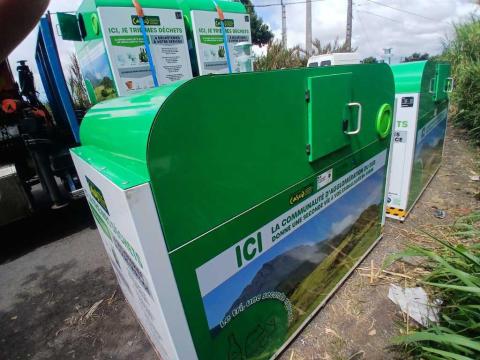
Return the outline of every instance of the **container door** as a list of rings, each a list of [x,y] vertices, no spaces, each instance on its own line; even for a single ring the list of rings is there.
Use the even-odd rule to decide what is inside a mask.
[[[450,64],[437,64],[436,73],[434,93],[434,101],[439,102],[447,99],[447,89],[449,80],[450,72]]]
[[[348,105],[350,103],[352,95],[352,73],[343,73],[330,75],[311,77],[308,80],[308,89],[310,96],[308,104],[308,138],[310,150],[309,157],[310,163],[348,145],[350,140],[348,135],[345,132],[355,125],[351,124],[351,111]]]

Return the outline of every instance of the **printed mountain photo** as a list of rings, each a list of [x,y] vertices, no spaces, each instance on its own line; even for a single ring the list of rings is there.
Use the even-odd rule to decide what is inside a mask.
[[[428,124],[419,131],[419,135],[423,137],[421,139],[418,143],[415,151],[413,169],[411,183],[411,188],[408,201],[409,206],[413,203],[429,180],[439,167],[441,162],[445,134],[447,121],[447,114],[445,110],[445,113],[439,114],[442,118],[428,133],[421,135],[427,128]]]
[[[287,336],[292,333],[331,291],[379,236],[382,216],[383,183],[385,175],[385,167],[382,167],[333,202],[246,266],[202,298],[212,336],[217,336],[222,328],[222,321],[230,314],[235,313],[236,308],[244,306],[254,298],[270,292],[283,295],[285,306],[291,306],[291,314],[286,331]],[[256,303],[245,311],[255,311]]]

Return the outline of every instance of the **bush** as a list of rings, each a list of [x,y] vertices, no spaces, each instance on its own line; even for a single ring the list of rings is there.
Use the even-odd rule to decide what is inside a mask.
[[[478,242],[480,235],[480,211],[475,211],[469,215],[458,219],[453,226],[452,235],[460,242],[455,245],[444,239],[428,234],[439,247],[430,248],[418,246],[412,246],[403,253],[394,255],[394,259],[406,256],[416,256],[424,258],[428,262],[424,266],[428,274],[420,282],[434,297],[442,300],[439,323],[433,323],[425,329],[419,330],[393,339],[395,344],[405,346],[410,358],[422,360],[438,360],[442,359],[473,360],[480,359],[480,248]]]
[[[468,130],[472,138],[478,143],[480,143],[480,18],[477,16],[472,16],[469,21],[454,26],[454,39],[446,42],[443,57],[452,63],[452,75],[455,81],[455,88],[452,94],[451,99],[453,114],[452,118],[455,124]]]

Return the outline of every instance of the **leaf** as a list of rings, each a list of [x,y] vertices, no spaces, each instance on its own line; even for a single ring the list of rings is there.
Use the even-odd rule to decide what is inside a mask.
[[[475,360],[475,359],[465,356],[447,351],[436,349],[429,347],[422,347],[422,350],[432,353],[444,356],[446,359],[463,360]]]
[[[420,332],[415,332],[411,334],[397,337],[394,339],[394,343],[399,344],[409,344],[418,342],[427,341],[438,343],[446,345],[455,346],[455,345],[475,350],[480,351],[480,342],[474,341],[467,337],[461,335],[453,334],[435,334],[425,331]]]
[[[453,285],[437,283],[425,281],[422,282],[424,283],[433,286],[441,288],[451,289],[460,291],[473,293],[476,295],[480,295],[480,288],[478,287],[469,286]]]

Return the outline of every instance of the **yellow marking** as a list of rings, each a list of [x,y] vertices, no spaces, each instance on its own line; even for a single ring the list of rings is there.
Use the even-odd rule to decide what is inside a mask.
[[[400,209],[393,207],[387,207],[386,209],[386,213],[390,215],[396,216],[404,218],[406,215],[406,210]]]

